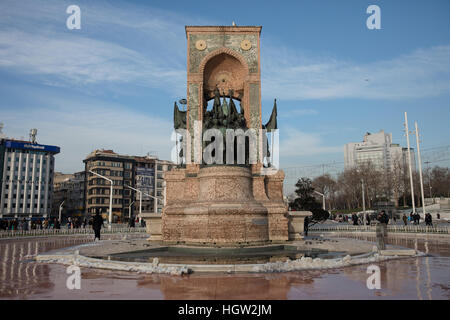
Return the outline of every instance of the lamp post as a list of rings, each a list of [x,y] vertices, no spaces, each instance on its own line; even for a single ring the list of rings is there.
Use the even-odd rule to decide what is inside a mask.
[[[146,195],[156,200],[159,200],[163,202],[164,205],[164,200],[161,199],[151,195],[144,192],[144,195]]]
[[[363,213],[363,220],[365,226],[366,224],[366,218],[365,201],[365,194],[364,185],[364,181],[365,180],[361,179],[362,187],[362,197]]]
[[[131,219],[131,208],[135,201],[132,201],[129,206],[129,219]]]
[[[111,228],[112,226],[112,204],[113,186],[113,180],[99,174],[91,170],[89,170],[89,172],[106,180],[110,182],[111,186],[110,187],[110,193],[109,210],[109,226],[107,227]]]
[[[142,207],[142,191],[134,188],[130,186],[126,185],[124,186],[128,188],[129,188],[139,193],[139,216],[141,219]]]
[[[327,210],[325,208],[325,195],[319,192],[314,190],[314,194],[315,193],[323,197],[323,210]]]
[[[65,201],[66,200],[63,200],[60,205],[59,208],[59,223],[61,223],[61,219],[62,207]]]
[[[404,113],[405,119],[405,129],[407,141],[407,149],[408,155],[407,153],[408,158],[409,170],[410,181],[411,195],[412,200],[413,214],[417,213],[416,212],[415,207],[414,190],[412,172],[411,157],[410,146],[409,133],[407,116],[407,112]]]
[[[419,134],[417,122],[416,120],[415,124],[415,128],[416,140],[418,156],[419,168],[419,176],[420,180],[421,194],[422,206],[424,217],[425,215],[424,190],[423,186],[422,167],[421,160],[420,147]]]

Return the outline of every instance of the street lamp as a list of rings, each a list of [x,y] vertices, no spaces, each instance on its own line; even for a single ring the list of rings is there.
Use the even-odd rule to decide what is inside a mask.
[[[141,217],[142,209],[142,191],[134,188],[130,186],[126,185],[124,186],[128,188],[129,188],[139,193],[139,217]]]
[[[139,215],[141,219],[142,207],[142,194],[143,194],[157,200],[163,201],[162,200],[149,194],[142,191],[138,189],[136,189],[130,186],[126,185],[124,186],[128,188],[129,188],[139,193]]]
[[[129,219],[131,219],[131,208],[135,201],[132,201],[130,205],[129,206]]]
[[[163,206],[164,204],[164,200],[161,199],[151,195],[144,192],[144,194],[156,200],[161,200],[159,201],[163,202]],[[154,201],[156,202],[158,201]],[[156,214],[156,211],[155,212]]]
[[[89,170],[89,172],[106,180],[110,182],[111,186],[110,187],[110,193],[109,210],[109,228],[113,227],[112,226],[112,204],[113,186],[113,180],[99,174],[91,170]]]
[[[362,197],[363,213],[363,222],[365,226],[366,224],[366,218],[365,201],[365,194],[364,181],[365,180],[361,179],[362,189]]]
[[[60,205],[59,208],[59,223],[61,223],[61,219],[62,207],[65,201],[66,200],[63,200]]]
[[[315,193],[323,197],[323,210],[327,210],[325,208],[325,195],[319,192],[314,190],[314,194]]]

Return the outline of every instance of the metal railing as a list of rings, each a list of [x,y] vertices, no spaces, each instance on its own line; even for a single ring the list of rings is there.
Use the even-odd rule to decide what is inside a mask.
[[[0,231],[0,238],[30,237],[39,236],[44,236],[67,235],[74,235],[93,234],[92,227],[88,228],[77,228],[69,229],[65,228],[59,229],[44,229],[22,230],[4,230]],[[102,228],[101,232],[102,234],[125,233],[146,233],[146,227],[122,227],[114,226],[110,229],[107,227]]]
[[[446,234],[450,234],[450,227],[446,226],[427,226],[413,225],[409,226],[395,225],[388,225],[387,229],[388,232],[401,233],[423,233]],[[343,225],[325,225],[317,224],[310,227],[308,231],[313,231],[330,232],[334,231],[357,232],[376,232],[376,226],[365,226]]]

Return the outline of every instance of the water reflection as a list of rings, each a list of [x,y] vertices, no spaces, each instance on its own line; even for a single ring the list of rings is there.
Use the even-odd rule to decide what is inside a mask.
[[[45,239],[29,239],[17,241],[0,241],[0,298],[99,299],[280,299],[450,299],[450,282],[448,276],[450,265],[450,244],[446,241],[431,239],[413,239],[389,238],[387,243],[412,248],[416,246],[420,250],[431,254],[425,258],[410,258],[378,263],[381,271],[381,290],[368,290],[366,286],[367,274],[367,266],[363,265],[324,271],[315,270],[298,272],[265,274],[195,274],[184,276],[152,275],[89,269],[82,269],[82,289],[70,291],[65,286],[65,266],[30,263],[25,261],[27,256],[45,251],[79,244],[91,241],[91,239],[58,237]],[[365,236],[352,236],[357,239],[375,242],[375,237]]]

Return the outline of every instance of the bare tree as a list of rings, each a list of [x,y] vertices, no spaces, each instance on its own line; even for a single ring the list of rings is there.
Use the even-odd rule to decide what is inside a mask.
[[[335,195],[337,188],[337,182],[332,178],[330,174],[326,174],[322,175],[315,178],[312,182],[312,186],[319,192],[325,195],[325,197],[328,201],[330,208],[334,207],[334,201]]]

